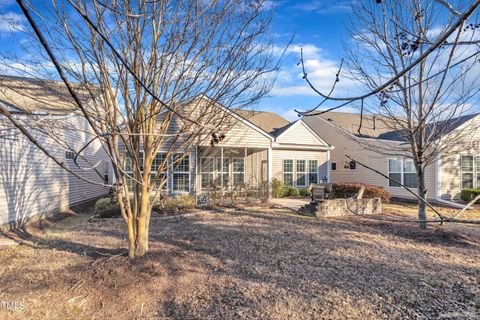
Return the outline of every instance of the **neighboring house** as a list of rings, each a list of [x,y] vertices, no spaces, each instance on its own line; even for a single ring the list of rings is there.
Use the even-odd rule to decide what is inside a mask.
[[[358,132],[360,121],[360,115],[352,113],[329,112],[318,116],[306,117],[302,119],[319,135],[328,143],[336,147],[331,156],[331,174],[333,182],[360,182],[379,186],[384,188],[394,196],[409,198],[414,197],[408,192],[391,181],[349,160],[345,155],[348,155],[359,161],[368,165],[414,189],[417,185],[415,168],[412,160],[408,158],[409,148],[399,132],[391,129],[393,125],[389,124],[390,119],[379,116],[365,115],[362,123],[361,136]],[[456,139],[456,146],[447,152],[443,152],[435,162],[427,166],[425,174],[427,193],[427,198],[441,201],[459,198],[461,190],[465,188],[480,187],[480,134],[479,130],[480,118],[478,114],[459,117],[434,124],[443,127],[442,136],[433,136],[437,139]],[[388,150],[391,145],[391,150],[405,149],[405,153],[401,153],[394,155],[388,155]]]
[[[229,122],[224,140],[212,147],[209,140],[199,141],[187,150],[188,155],[184,159],[175,169],[170,168],[167,173],[168,177],[167,188],[170,194],[201,194],[208,193],[216,183],[225,191],[237,189],[257,189],[263,186],[268,188],[273,178],[281,180],[288,184],[302,188],[307,187],[311,184],[329,180],[329,162],[330,151],[334,148],[323,140],[301,120],[291,123],[276,114],[268,112],[237,110],[230,110],[204,96],[199,96],[191,104],[206,104],[213,105],[217,109],[214,114],[222,119],[222,123]],[[165,156],[166,146],[156,155],[162,160]]]
[[[88,183],[68,173],[49,158],[14,127],[5,117],[0,115],[0,226],[8,224],[18,226],[34,218],[42,217],[58,211],[65,211],[74,205],[108,194],[109,188]],[[57,82],[7,76],[0,76],[0,103],[8,109],[17,119],[31,128],[31,132],[40,143],[48,148],[55,157],[63,162],[73,171],[84,177],[102,183],[104,178],[111,180],[111,173],[108,158],[97,139],[83,153],[78,162],[84,169],[96,164],[96,170],[83,170],[73,164],[74,151],[85,145],[93,136],[84,118],[76,113],[72,100],[63,85]],[[53,131],[60,140],[56,142],[49,133]]]

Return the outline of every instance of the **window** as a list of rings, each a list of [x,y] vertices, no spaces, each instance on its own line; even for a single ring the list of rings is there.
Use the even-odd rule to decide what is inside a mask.
[[[396,181],[401,183],[402,173],[402,163],[401,159],[388,159],[389,178],[393,179]],[[391,180],[389,180],[389,187],[399,187],[401,186],[397,183]]]
[[[65,157],[67,158],[65,159],[74,159],[75,157],[75,153],[71,151],[66,151]]]
[[[245,163],[243,158],[234,158],[232,159],[233,177],[233,185],[236,186],[241,185],[244,183],[245,169]]]
[[[151,174],[150,175],[151,180],[155,179],[156,175],[157,177],[157,172],[160,168],[161,173],[158,176],[154,187],[158,187],[161,183],[164,183],[162,187],[162,189],[167,189],[167,182],[168,184],[167,176],[168,176],[167,172],[166,153],[162,153],[158,152],[155,156],[152,162]]]
[[[174,161],[173,178],[172,185],[173,183],[173,188],[172,188],[174,192],[189,192],[190,188],[189,183],[190,185],[190,166],[189,155],[177,154]]]
[[[462,189],[471,188],[475,187],[474,186],[474,163],[473,165],[474,159],[472,155],[462,155],[461,158],[461,173],[462,185]]]
[[[291,159],[284,159],[283,162],[283,176],[284,184],[289,186],[293,186],[293,160]]]
[[[414,166],[414,161],[411,159],[404,159],[403,181],[403,183],[406,187],[411,188],[418,188],[418,184],[415,165]]]
[[[306,160],[296,160],[296,185],[299,186],[306,186]]]
[[[214,170],[215,172],[214,163],[214,158],[209,157],[207,158],[202,158],[200,159],[201,181],[201,187],[204,188],[208,188],[212,187],[214,180]]]
[[[310,184],[314,184],[318,183],[318,161],[316,160],[309,160],[308,163],[308,183]]]
[[[397,159],[388,159],[388,173],[390,178],[398,182],[397,183],[389,179],[389,187],[400,187],[400,183],[409,188],[418,188],[416,170],[413,159],[405,159],[399,158]]]
[[[336,171],[337,169],[337,163],[333,162],[331,164],[331,169],[332,171]]]
[[[104,176],[104,181],[107,185],[109,182],[109,163],[106,161],[103,162]]]

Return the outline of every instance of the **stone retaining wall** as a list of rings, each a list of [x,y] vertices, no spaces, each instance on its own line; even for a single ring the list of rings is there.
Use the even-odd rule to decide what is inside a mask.
[[[315,203],[311,203],[305,206],[301,211],[307,214],[314,215],[318,217],[331,217],[349,215],[353,215],[353,213],[348,210],[347,205],[348,201],[348,207],[353,211],[359,214],[379,214],[382,212],[381,205],[381,198],[348,199],[338,199],[330,199]]]

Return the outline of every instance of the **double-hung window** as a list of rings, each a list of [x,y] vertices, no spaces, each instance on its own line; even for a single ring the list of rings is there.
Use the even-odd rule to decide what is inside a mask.
[[[318,183],[318,160],[309,160],[308,163],[308,183],[310,184],[314,184]]]
[[[233,184],[235,186],[239,186],[243,184],[245,180],[245,163],[244,158],[233,158],[232,161]]]
[[[413,159],[395,158],[392,159],[388,159],[388,174],[390,178],[396,181],[389,180],[389,187],[400,187],[400,183],[404,185],[409,188],[418,188],[416,170]]]
[[[411,188],[418,188],[418,184],[415,165],[414,166],[414,161],[411,159],[404,159],[403,183],[406,187]]]
[[[176,154],[174,159],[172,183],[174,192],[189,192],[190,186],[189,188],[190,180],[190,160],[189,155]]]
[[[306,169],[306,160],[296,160],[296,185],[302,187],[306,186],[307,183],[306,178],[307,180]]]
[[[401,183],[402,179],[402,159],[390,159],[388,160],[389,178],[395,180],[396,181],[389,180],[389,187],[400,187],[400,186],[397,182]]]
[[[293,161],[292,159],[284,159],[283,162],[283,178],[284,184],[289,186],[293,186],[293,176],[294,172]]]
[[[461,171],[462,189],[474,188],[474,157],[471,155],[462,155],[461,158]],[[477,162],[477,167],[478,165],[478,160]]]
[[[167,176],[168,176],[167,171],[167,161],[166,153],[162,153],[160,152],[155,155],[155,156],[152,162],[152,166],[150,175],[152,181],[156,178],[155,188],[156,187],[158,187],[162,182],[163,184],[162,189],[167,189],[167,185],[168,181]],[[160,168],[161,173],[158,176],[157,173]]]

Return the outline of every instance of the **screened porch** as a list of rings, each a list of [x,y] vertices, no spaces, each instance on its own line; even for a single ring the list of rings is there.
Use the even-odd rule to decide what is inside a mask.
[[[213,191],[219,191],[226,193],[233,191],[240,191],[257,190],[262,187],[268,188],[269,175],[268,160],[268,149],[264,148],[246,148],[224,147],[198,147],[197,156],[196,189],[198,193],[205,193]]]

